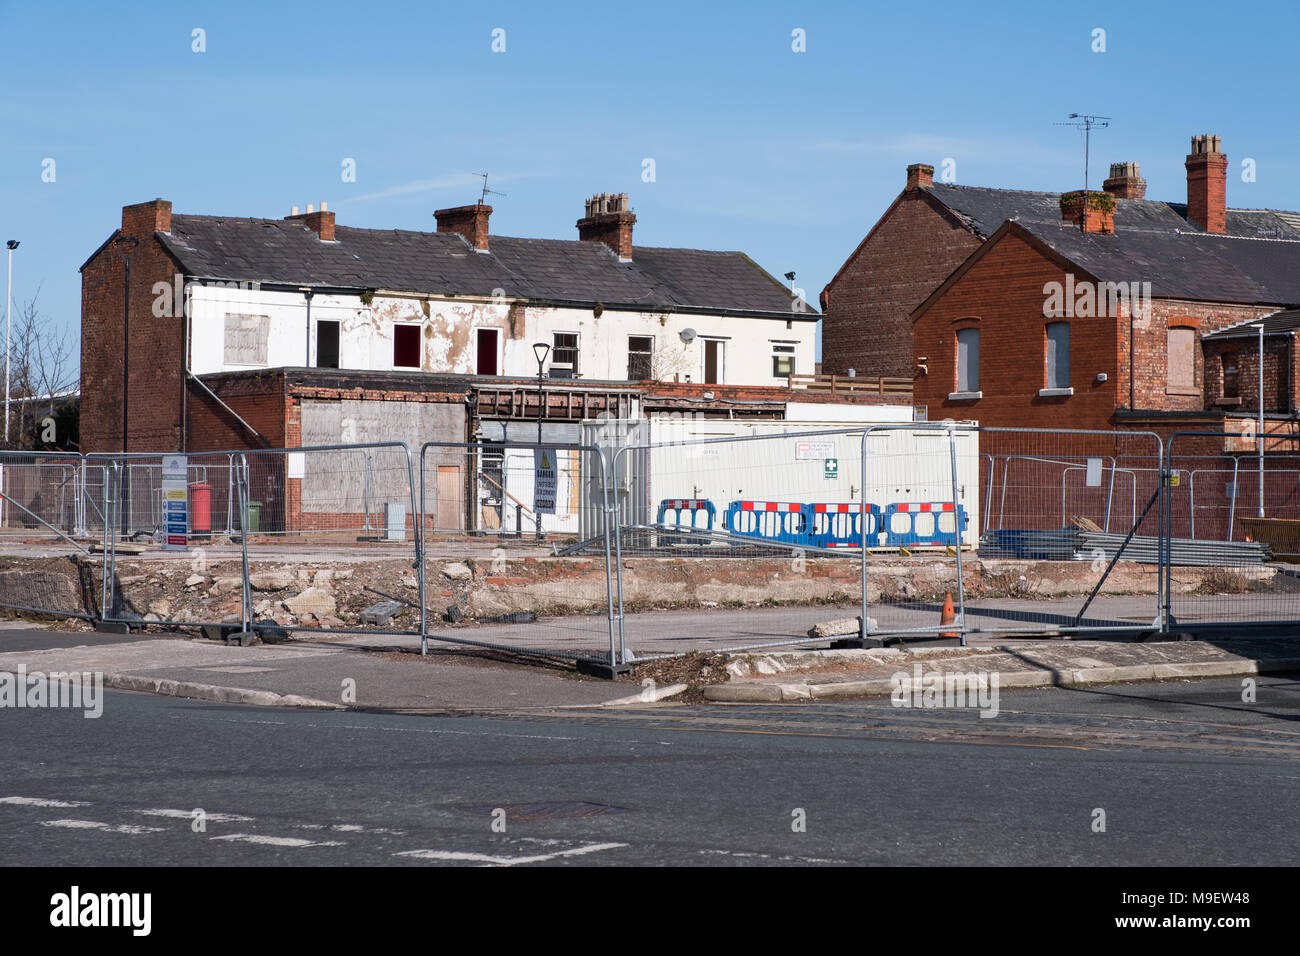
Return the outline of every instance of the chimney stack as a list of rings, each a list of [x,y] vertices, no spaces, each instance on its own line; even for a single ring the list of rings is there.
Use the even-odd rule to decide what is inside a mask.
[[[1114,234],[1114,218],[1115,198],[1106,192],[1076,190],[1072,192],[1062,194],[1059,200],[1063,221],[1080,226],[1085,233],[1098,234]]]
[[[326,204],[322,202],[320,211],[315,211],[313,203],[306,206],[307,211],[304,215],[297,212],[298,207],[292,207],[291,215],[285,217],[285,221],[298,221],[317,233],[321,241],[335,241],[335,213],[326,210]]]
[[[122,233],[126,236],[134,237],[141,240],[151,237],[157,232],[171,233],[172,202],[160,199],[122,207]]]
[[[1103,183],[1104,191],[1118,199],[1135,199],[1140,200],[1145,198],[1146,182],[1140,175],[1140,166],[1138,162],[1111,163],[1109,177]]]
[[[906,167],[906,190],[910,191],[931,186],[933,182],[934,166],[926,164],[912,164]]]
[[[630,212],[627,194],[602,193],[587,199],[585,207],[586,215],[576,223],[581,241],[603,241],[622,261],[631,261],[633,252],[632,237],[636,216]]]
[[[1221,234],[1226,231],[1226,180],[1227,156],[1221,152],[1221,138],[1216,135],[1192,136],[1191,152],[1186,159],[1185,165],[1187,173],[1187,219],[1207,232]]]
[[[472,205],[448,208],[435,211],[434,215],[437,222],[437,232],[442,233],[450,232],[460,234],[477,252],[489,252],[489,218],[494,208],[479,202]]]

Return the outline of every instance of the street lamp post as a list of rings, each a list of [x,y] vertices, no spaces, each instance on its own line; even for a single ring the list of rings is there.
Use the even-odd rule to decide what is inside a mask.
[[[10,358],[12,295],[13,252],[20,246],[19,240],[7,240],[8,258],[8,274],[6,304],[5,376],[4,423],[4,441],[7,447],[10,435],[10,391],[11,387],[10,376],[11,363]]]
[[[1257,517],[1261,518],[1265,517],[1264,500],[1264,390],[1263,386],[1264,374],[1264,337],[1265,325],[1257,322],[1254,326],[1259,331],[1258,360],[1258,429],[1257,442],[1258,464],[1258,504]]]
[[[114,241],[124,265],[123,346],[122,446],[124,456],[128,451],[128,410],[129,388],[129,322],[131,262],[140,241],[134,237],[118,236]],[[120,494],[121,528],[121,538],[125,540],[129,531],[129,522],[127,488],[128,481],[124,480],[121,484]],[[126,478],[130,477],[129,464],[124,462]]]
[[[542,443],[542,432],[544,365],[551,348],[549,344],[542,342],[533,344],[533,349],[538,365],[538,423],[537,437],[538,447],[540,450]],[[536,536],[539,541],[543,539],[540,513],[536,513]],[[534,507],[537,503],[536,488],[534,494]],[[540,473],[534,479],[535,485]]]

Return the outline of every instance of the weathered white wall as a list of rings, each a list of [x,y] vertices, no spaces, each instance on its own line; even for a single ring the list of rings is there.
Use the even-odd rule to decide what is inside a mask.
[[[226,314],[264,315],[269,318],[265,367],[316,365],[316,321],[340,321],[340,368],[393,371],[393,327],[400,323],[420,326],[422,371],[472,375],[477,370],[477,328],[499,329],[497,365],[507,377],[534,377],[538,369],[532,346],[537,342],[553,343],[556,331],[579,335],[579,378],[589,380],[627,380],[629,336],[651,336],[655,342],[654,377],[663,381],[704,381],[704,339],[724,340],[723,384],[780,385],[786,380],[772,376],[773,342],[795,344],[795,372],[806,375],[815,369],[815,322],[786,320],[605,310],[598,319],[591,310],[515,306],[503,300],[436,299],[378,296],[367,306],[358,297],[316,295],[311,302],[312,329],[308,337],[306,300],[298,293],[193,285],[191,289],[191,367],[197,375],[259,366],[225,362]],[[680,333],[688,328],[697,333],[692,342],[683,342]]]

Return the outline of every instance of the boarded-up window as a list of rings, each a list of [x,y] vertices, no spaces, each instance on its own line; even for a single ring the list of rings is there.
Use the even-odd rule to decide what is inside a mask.
[[[225,365],[264,366],[268,364],[269,316],[226,313],[225,320],[223,360]]]
[[[1195,330],[1188,328],[1170,328],[1168,332],[1167,371],[1167,382],[1169,391],[1189,392],[1195,390]]]

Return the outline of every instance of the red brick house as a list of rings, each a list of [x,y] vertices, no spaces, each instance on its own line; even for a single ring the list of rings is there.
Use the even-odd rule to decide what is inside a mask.
[[[911,313],[1006,222],[1056,224],[1062,221],[1061,194],[935,183],[933,166],[917,163],[907,167],[906,186],[822,291],[823,347],[822,373],[844,375],[852,368],[858,376],[912,376]],[[1300,240],[1300,214],[1226,208],[1226,156],[1206,153],[1206,159],[1188,163],[1187,203],[1147,201],[1138,163],[1113,163],[1102,190],[1117,201],[1113,214],[1117,230],[1200,231],[1244,237]]]
[[[1297,434],[1296,313],[1286,310],[1300,301],[1300,215],[1262,210],[1232,210],[1225,207],[1227,157],[1219,151],[1217,137],[1196,137],[1188,160],[1188,203],[1182,207],[1103,192],[1061,195],[1055,220],[1007,220],[911,313],[916,405],[925,406],[930,419],[975,419],[985,426],[1016,428],[1134,430],[1168,436],[1176,431],[1253,433],[1258,412],[1258,323],[1265,315],[1264,408],[1266,433]],[[1212,460],[1257,450],[1254,440],[1186,439],[1174,453]],[[1266,444],[1267,453],[1296,455],[1298,442],[1279,439]],[[1114,443],[1099,437],[1088,454],[1114,454]],[[1294,498],[1294,476],[1278,489]],[[996,434],[982,451],[996,452]]]

